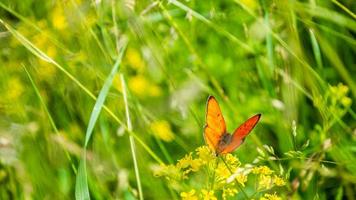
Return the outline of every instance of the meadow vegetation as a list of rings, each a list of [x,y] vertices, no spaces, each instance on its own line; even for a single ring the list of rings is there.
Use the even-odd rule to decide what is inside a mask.
[[[140,0],[55,0],[47,1],[25,0],[1,0],[0,8],[0,199],[211,199],[256,199],[267,200],[290,199],[356,199],[356,114],[355,110],[356,84],[356,5],[354,0],[292,0],[286,1],[264,0],[216,0],[204,1],[190,0]],[[258,113],[262,114],[260,121],[242,145],[233,153],[216,157],[204,143],[203,130],[205,119],[206,99],[211,94],[218,99],[229,133],[251,116]]]

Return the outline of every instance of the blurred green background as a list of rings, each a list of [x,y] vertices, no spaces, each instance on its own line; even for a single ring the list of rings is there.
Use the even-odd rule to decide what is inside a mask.
[[[114,78],[105,102],[106,109],[102,110],[87,148],[87,167],[90,196],[95,199],[138,199],[137,184],[126,121],[123,85],[119,74],[123,75],[127,87],[129,112],[136,141],[136,153],[143,194],[146,199],[171,199],[179,196],[164,179],[155,177],[153,171],[160,163],[173,164],[185,154],[204,144],[202,135],[205,117],[205,104],[208,96],[213,95],[218,99],[230,132],[249,117],[257,113],[262,113],[261,121],[242,146],[234,153],[242,163],[252,163],[256,158],[276,171],[283,169],[288,184],[281,193],[284,199],[356,199],[356,116],[355,110],[356,84],[356,5],[354,0],[317,0],[301,1],[241,0],[201,1],[193,0],[169,1],[101,0],[93,1],[77,0],[47,1],[25,0],[1,0],[0,8],[0,199],[74,199],[76,172],[82,155],[85,133],[95,101],[123,47],[127,44],[120,67]],[[259,155],[256,147],[263,149],[264,144],[272,146],[278,159],[272,160]]]

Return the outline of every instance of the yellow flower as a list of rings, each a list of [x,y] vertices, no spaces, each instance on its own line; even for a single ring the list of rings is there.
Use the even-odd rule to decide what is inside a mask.
[[[129,65],[134,69],[138,71],[140,71],[144,70],[144,66],[145,66],[140,54],[136,49],[130,48],[128,49],[127,50],[126,55],[127,59],[126,59]]]
[[[174,165],[161,165],[156,169],[154,171],[154,176],[160,177],[163,176],[167,178],[169,180],[173,179],[174,180],[179,180],[181,176],[180,169],[179,169]]]
[[[181,192],[180,195],[182,200],[198,200],[198,198],[195,193],[197,192],[193,189],[191,191],[187,192]]]
[[[254,174],[269,175],[273,173],[273,169],[272,171],[269,167],[265,166],[258,166],[260,167],[255,167],[252,169],[252,173]]]
[[[19,98],[22,94],[24,92],[24,88],[22,83],[20,79],[16,77],[14,77],[9,80],[7,84],[7,91],[6,96],[8,101],[13,101]]]
[[[191,160],[191,165],[190,163],[191,169],[193,172],[197,172],[200,168],[202,165],[202,161],[199,159],[195,159]]]
[[[52,12],[51,18],[53,26],[58,30],[63,30],[67,28],[68,26],[65,14],[64,13],[62,8],[58,6],[56,6]]]
[[[142,75],[136,75],[138,76],[131,77],[128,82],[128,85],[131,91],[138,96],[142,97],[146,96],[147,92],[147,86],[149,85],[149,81]]]
[[[240,162],[233,154],[228,154],[225,156],[226,162],[232,171],[235,171],[236,168],[240,166],[241,163]]]
[[[176,166],[180,169],[183,170],[183,178],[187,178],[187,176],[186,175],[191,172],[191,171],[196,172],[199,170],[202,165],[202,163],[200,159],[193,159],[192,154],[192,153],[185,155],[185,157],[179,160]]]
[[[247,182],[247,176],[241,173],[236,176],[236,179],[244,188],[245,184],[243,184]]]
[[[261,175],[259,178],[259,187],[257,188],[262,189],[267,189],[271,188],[273,182],[272,181],[272,177],[268,175]]]
[[[192,153],[188,153],[190,154],[185,155],[182,159],[178,160],[177,167],[181,169],[184,169],[189,167],[192,160]]]
[[[276,186],[284,186],[286,184],[283,178],[279,177],[275,175],[273,178],[273,181]]]
[[[215,172],[218,179],[225,181],[231,174],[229,170],[225,165],[224,163],[219,163],[217,167],[215,168]]]
[[[223,188],[223,191],[222,196],[224,200],[228,198],[228,197],[232,197],[236,195],[238,192],[238,190],[234,188]]]
[[[150,96],[152,97],[156,97],[161,95],[161,91],[160,87],[159,87],[153,83],[152,83],[143,75],[136,75],[138,76],[131,77],[128,82],[129,87],[132,92],[136,95],[140,97]]]
[[[345,107],[346,107],[350,106],[352,102],[351,98],[344,96],[346,97],[341,98],[341,100],[340,100],[342,105]]]
[[[163,140],[164,141],[169,142],[173,140],[174,139],[174,135],[172,132],[170,125],[167,121],[161,120],[157,121],[156,121],[151,124],[150,127],[154,135]]]
[[[264,197],[261,197],[260,200],[282,200],[282,198],[276,195],[276,193],[272,194],[265,194]]]
[[[197,154],[202,163],[205,164],[216,159],[216,157],[213,152],[212,152],[208,146],[201,146],[196,149]]]
[[[202,199],[205,200],[217,200],[217,199],[214,194],[214,190],[212,190],[208,191],[204,189],[201,190],[202,194]]]
[[[159,86],[155,85],[151,85],[153,84],[149,85],[148,90],[148,95],[152,97],[157,97],[161,95],[162,94],[161,89]]]

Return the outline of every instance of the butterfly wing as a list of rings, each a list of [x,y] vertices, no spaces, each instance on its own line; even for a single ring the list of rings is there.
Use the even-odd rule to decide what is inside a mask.
[[[206,118],[206,124],[204,130],[204,138],[206,143],[212,150],[216,151],[218,145],[221,138],[224,133],[226,133],[226,125],[222,114],[219,105],[217,101],[213,96],[209,96],[208,101],[207,99]]]
[[[221,154],[224,154],[229,153],[233,151],[242,144],[243,141],[246,136],[248,135],[258,122],[261,116],[261,114],[257,114],[250,118],[236,129],[233,134],[230,143],[222,150]]]

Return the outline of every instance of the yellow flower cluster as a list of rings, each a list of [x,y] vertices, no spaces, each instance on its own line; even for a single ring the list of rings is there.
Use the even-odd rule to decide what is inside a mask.
[[[4,98],[7,102],[11,102],[15,101],[20,98],[21,98],[21,96],[25,90],[25,89],[21,80],[17,77],[12,77],[12,78],[8,80],[6,89],[4,90],[7,91],[4,96]]]
[[[212,161],[216,159],[216,156],[212,153],[210,149],[205,146],[201,146],[196,149],[196,152],[198,156],[201,160],[201,161],[204,165],[211,162]]]
[[[192,157],[192,153],[191,153],[187,155],[186,154],[184,158],[179,160],[176,166],[177,166],[177,168],[183,171],[183,179],[189,178],[186,176],[191,172],[197,172],[200,168],[202,165],[202,163],[200,159],[193,159]]]
[[[274,171],[269,168],[270,167],[264,166],[258,166],[260,167],[255,167],[252,169],[252,173],[258,175],[258,189],[269,189],[275,186],[284,186],[285,184],[285,183],[284,179],[276,175],[273,175]]]
[[[330,88],[331,104],[334,105],[338,104],[339,103],[345,107],[346,107],[350,106],[352,102],[351,98],[347,97],[347,96],[349,89],[348,87],[340,83],[336,86],[331,86]]]
[[[156,171],[155,169],[154,175],[158,177],[165,177],[167,180],[172,181],[180,180],[181,178],[181,174],[182,174],[179,168],[178,168],[174,165],[161,165]]]
[[[263,194],[265,189],[269,190],[276,186],[281,186],[285,185],[284,179],[276,175],[273,170],[266,166],[261,166],[251,167],[251,165],[245,165],[245,167],[241,167],[241,164],[237,157],[231,154],[227,154],[220,157],[215,156],[213,152],[206,146],[198,147],[194,152],[187,154],[174,165],[161,166],[154,175],[166,177],[172,184],[181,186],[175,188],[179,191],[188,186],[200,189],[191,189],[180,193],[181,199],[192,199],[196,200],[200,199],[207,200],[214,200],[218,198],[216,195],[223,199],[228,199],[235,196],[239,192],[245,188],[250,174],[254,174],[258,176],[256,185],[258,185],[256,193]],[[269,200],[275,200],[279,198],[276,194],[266,194],[260,199]],[[197,181],[202,181],[200,186]]]
[[[197,195],[196,190],[193,189],[188,192],[181,192],[180,197],[181,195],[182,200],[196,200],[200,199],[205,200],[217,200],[217,198],[214,194],[214,191],[212,190],[208,190],[202,189],[200,194],[198,194]]]
[[[277,195],[275,194],[277,193],[271,194],[266,193],[265,195],[264,193],[264,197],[261,197],[260,200],[282,200],[282,198]]]
[[[198,200],[198,197],[195,190],[193,188],[191,191],[187,192],[181,192],[180,197],[181,195],[182,200]]]
[[[227,187],[228,188],[224,188],[222,194],[222,196],[224,200],[228,198],[228,197],[232,197],[236,195],[238,192],[239,191],[235,188],[231,188]]]

